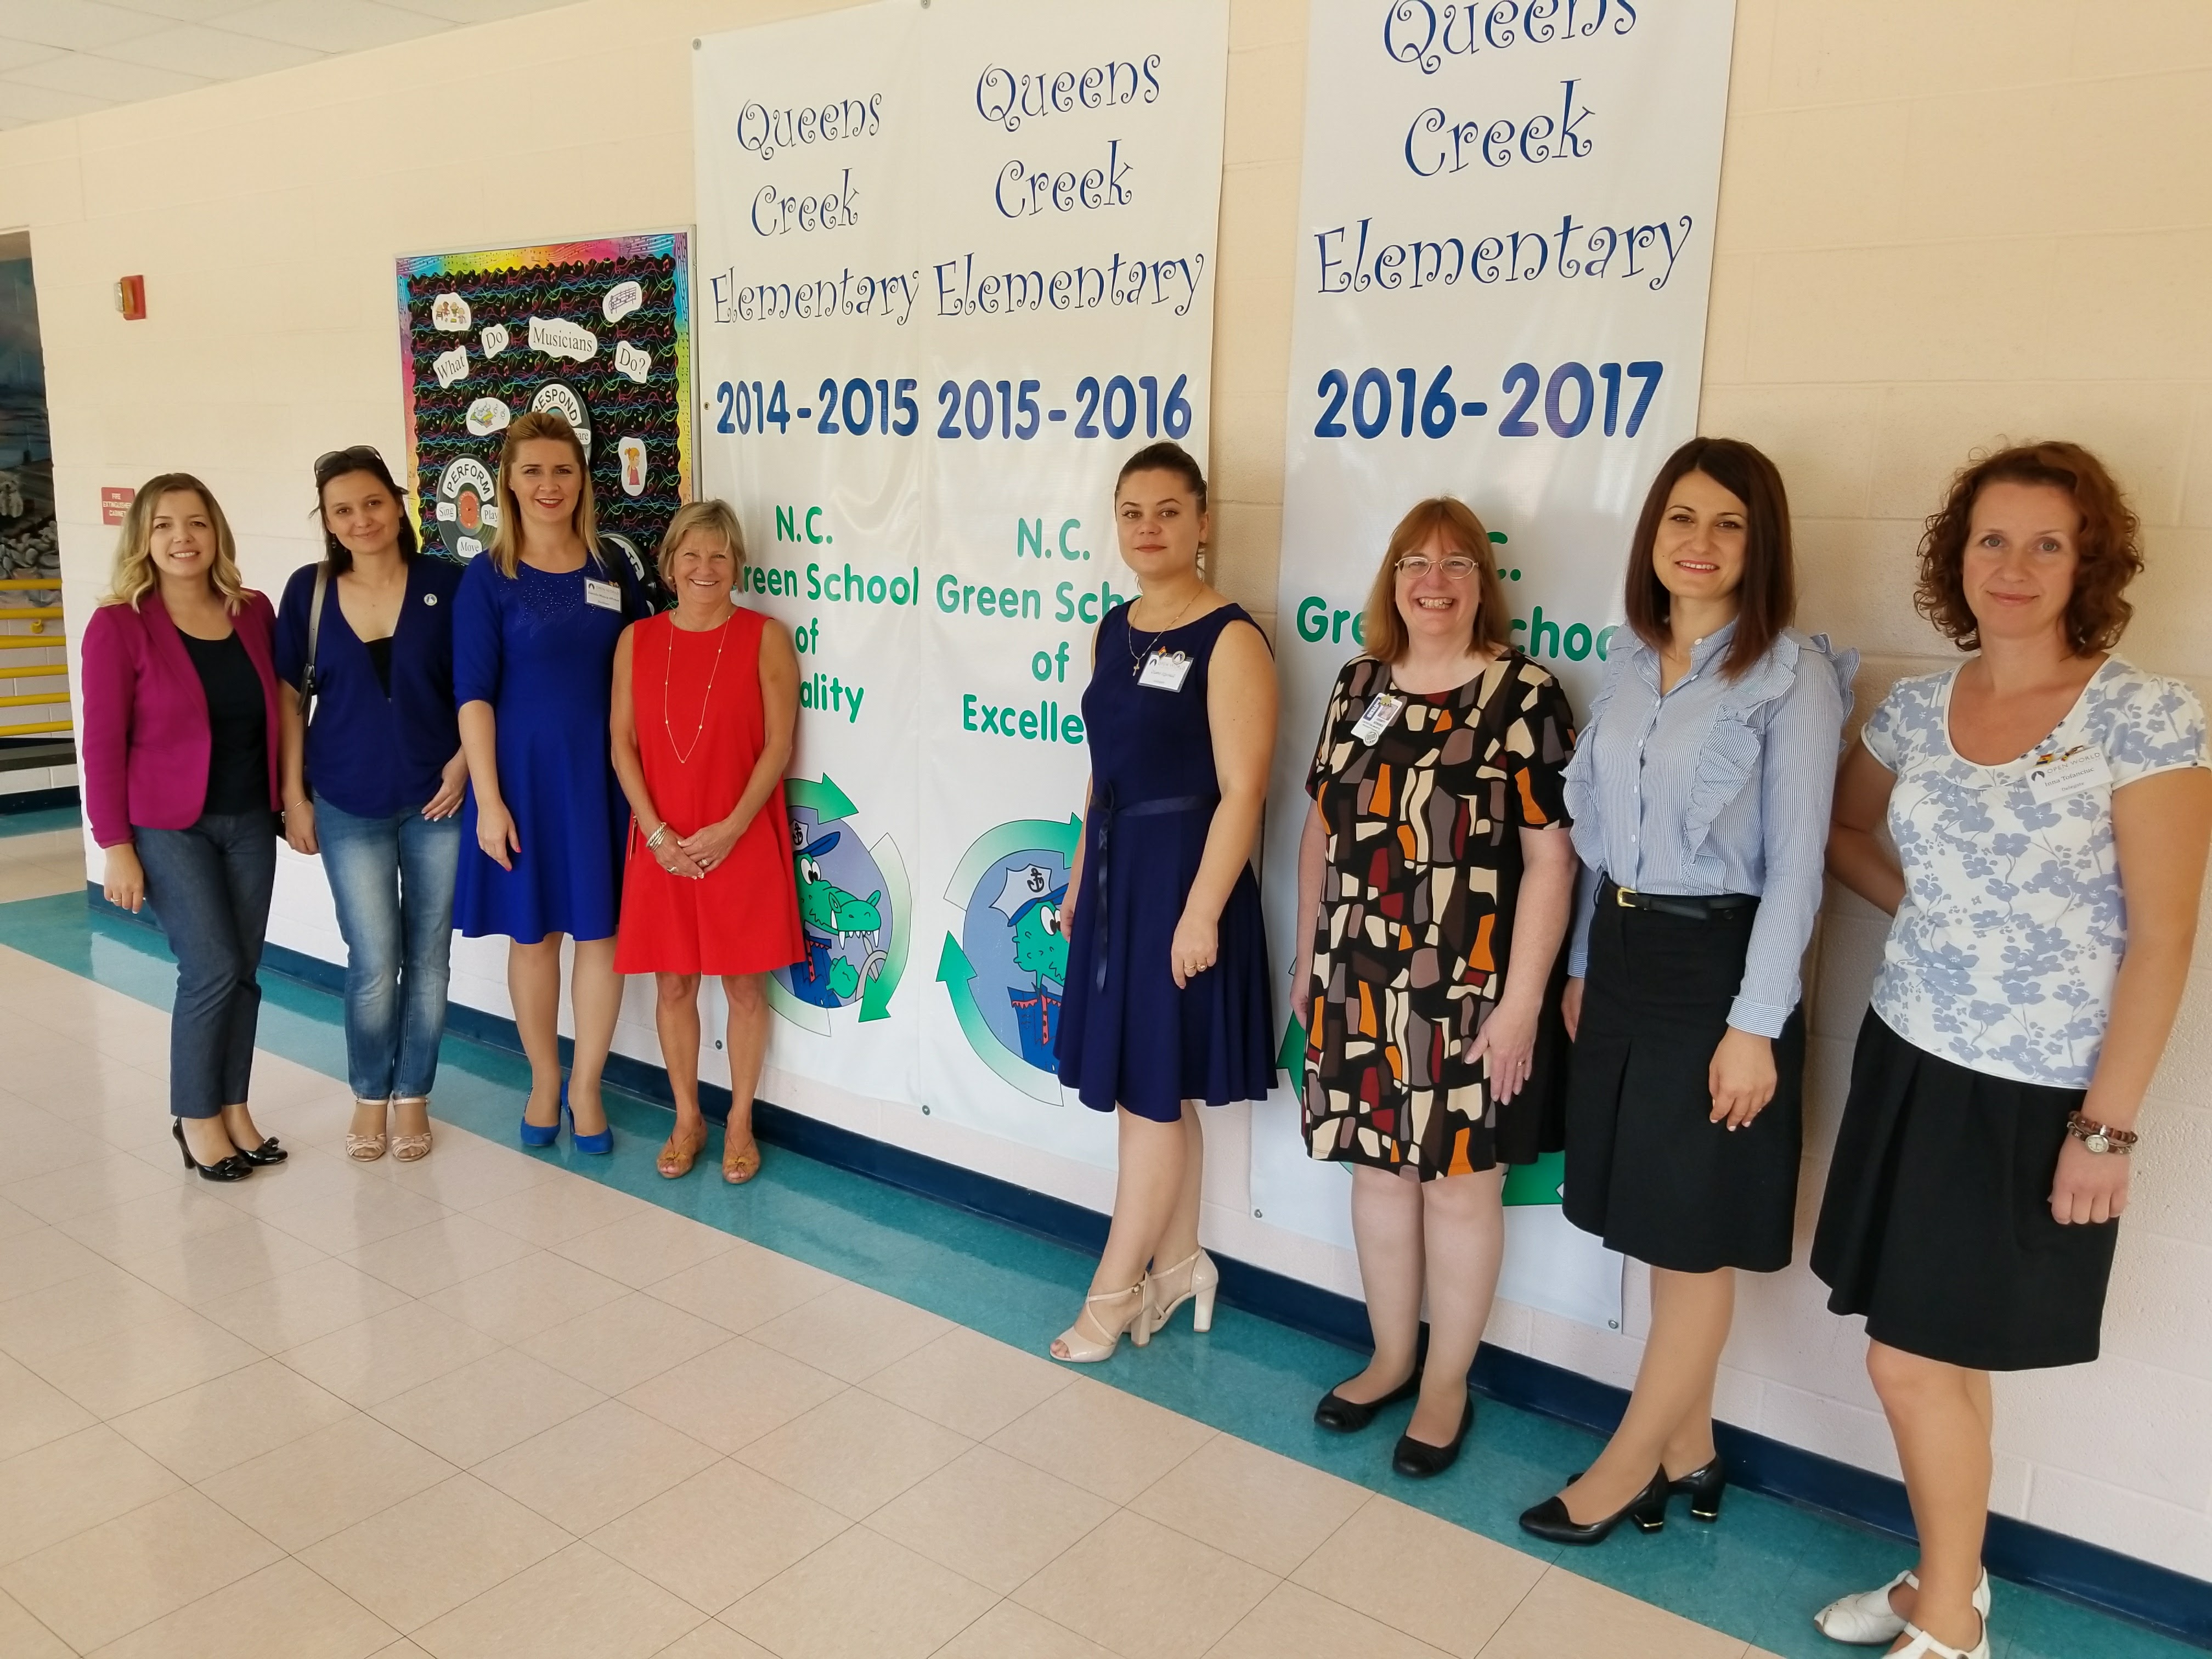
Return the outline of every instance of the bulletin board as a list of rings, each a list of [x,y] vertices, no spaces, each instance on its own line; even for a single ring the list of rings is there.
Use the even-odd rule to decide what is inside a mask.
[[[489,546],[497,522],[495,469],[505,427],[524,413],[550,408],[567,416],[587,447],[599,532],[646,571],[675,508],[693,497],[690,233],[681,230],[549,246],[416,254],[397,261],[400,339],[411,502],[425,549],[463,562]]]

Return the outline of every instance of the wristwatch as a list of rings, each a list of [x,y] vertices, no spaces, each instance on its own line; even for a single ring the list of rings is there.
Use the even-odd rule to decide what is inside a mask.
[[[2078,1111],[2070,1115],[2067,1125],[2069,1134],[2081,1141],[2087,1151],[2097,1154],[2114,1153],[2124,1156],[2130,1153],[2140,1139],[2136,1133],[2112,1127],[2091,1119]]]

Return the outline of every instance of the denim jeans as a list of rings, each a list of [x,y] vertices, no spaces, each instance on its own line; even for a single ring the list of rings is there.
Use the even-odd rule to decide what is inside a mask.
[[[179,1117],[213,1118],[225,1104],[247,1103],[261,992],[256,977],[264,941],[276,864],[276,817],[267,810],[244,813],[205,815],[187,830],[133,828],[134,843],[145,878],[146,901],[164,928],[179,966],[171,1030],[170,1088],[173,1113]]]
[[[345,1021],[350,1086],[359,1100],[427,1097],[433,1088],[447,1013],[452,920],[460,840],[460,816],[430,821],[416,811],[376,818],[356,817],[325,800],[316,804],[315,818],[322,856],[347,950]]]

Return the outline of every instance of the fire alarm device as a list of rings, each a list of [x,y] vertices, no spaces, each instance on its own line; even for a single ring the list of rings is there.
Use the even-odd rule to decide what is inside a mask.
[[[122,276],[116,284],[116,301],[118,308],[126,320],[142,320],[147,316],[144,278],[141,274]]]

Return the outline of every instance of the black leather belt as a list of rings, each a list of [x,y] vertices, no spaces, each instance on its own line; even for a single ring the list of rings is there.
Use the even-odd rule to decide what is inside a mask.
[[[1616,906],[1701,921],[1712,920],[1717,915],[1754,908],[1760,902],[1758,896],[1736,894],[1699,896],[1645,893],[1618,884],[1607,877],[1603,884]],[[1606,890],[1599,895],[1600,904],[1606,902]]]

